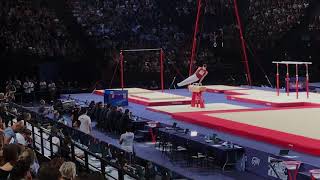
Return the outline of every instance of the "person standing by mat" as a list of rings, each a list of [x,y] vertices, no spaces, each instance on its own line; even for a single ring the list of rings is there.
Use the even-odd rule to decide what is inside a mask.
[[[204,63],[202,67],[198,67],[194,74],[189,77],[176,85],[180,86],[179,87],[194,83],[198,81],[199,81],[199,84],[201,84],[203,80],[207,75],[208,73],[207,69],[207,65],[205,64]]]

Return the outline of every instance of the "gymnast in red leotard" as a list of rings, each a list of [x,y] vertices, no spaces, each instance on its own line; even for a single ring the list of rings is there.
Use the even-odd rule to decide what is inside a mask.
[[[194,74],[189,77],[183,81],[177,84],[179,87],[194,83],[198,81],[199,81],[199,84],[201,84],[203,80],[207,75],[208,73],[207,69],[207,65],[205,64],[204,63],[202,67],[198,67]]]

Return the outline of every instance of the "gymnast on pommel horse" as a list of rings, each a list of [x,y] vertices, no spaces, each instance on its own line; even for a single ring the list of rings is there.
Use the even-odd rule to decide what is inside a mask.
[[[192,75],[186,79],[176,85],[178,85],[180,87],[194,83],[198,81],[200,82],[198,83],[200,86],[203,80],[207,75],[208,73],[207,69],[207,65],[205,64],[204,63],[202,67],[199,66],[193,75]]]

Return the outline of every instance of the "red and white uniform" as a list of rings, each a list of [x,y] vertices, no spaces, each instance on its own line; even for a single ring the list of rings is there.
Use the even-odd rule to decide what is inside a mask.
[[[197,70],[195,74],[196,74],[196,75],[200,80],[207,72],[207,70],[201,67],[199,67],[201,68]]]
[[[208,72],[207,70],[202,67],[198,68],[196,72],[192,75],[186,79],[176,85],[180,86],[179,87],[194,83],[198,81],[204,77]]]

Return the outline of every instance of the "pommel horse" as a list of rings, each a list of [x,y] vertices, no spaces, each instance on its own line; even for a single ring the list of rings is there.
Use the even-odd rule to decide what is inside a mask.
[[[202,84],[196,83],[194,83],[190,85],[189,84],[188,88],[190,92],[192,92],[191,108],[192,107],[196,107],[205,108],[204,101],[203,96],[202,98],[202,93],[206,91],[206,87],[201,85]]]
[[[289,74],[289,65],[295,65],[296,77],[295,76],[296,82],[295,81],[296,90],[296,99],[298,99],[299,95],[299,89],[298,85],[299,81],[298,75],[299,77],[298,71],[298,67],[299,65],[303,65],[305,66],[306,76],[305,82],[306,84],[306,90],[307,98],[309,98],[309,76],[308,67],[313,63],[311,62],[305,62],[287,61],[274,61],[271,63],[276,64],[276,87],[277,95],[278,97],[280,93],[280,89],[279,70],[279,65],[283,64],[286,65],[286,76],[285,80],[286,82],[286,86],[287,96],[289,96],[289,83],[290,79]]]

